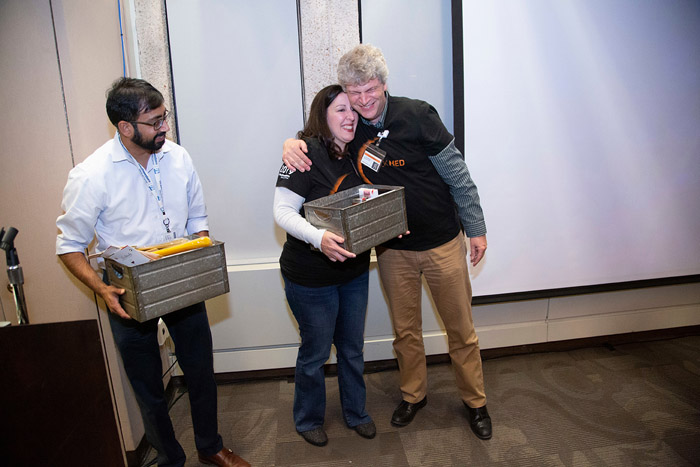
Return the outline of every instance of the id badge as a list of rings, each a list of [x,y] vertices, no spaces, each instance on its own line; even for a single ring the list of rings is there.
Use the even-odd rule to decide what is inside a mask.
[[[174,231],[171,231],[170,226],[170,221],[169,216],[168,218],[163,210],[163,220],[162,222],[164,226],[166,231],[161,237],[161,243],[163,243],[168,242],[177,238]]]
[[[175,232],[166,232],[161,235],[159,239],[159,243],[165,243],[176,239]]]
[[[361,159],[361,163],[375,172],[379,171],[386,156],[386,152],[373,144],[370,144],[366,149]]]

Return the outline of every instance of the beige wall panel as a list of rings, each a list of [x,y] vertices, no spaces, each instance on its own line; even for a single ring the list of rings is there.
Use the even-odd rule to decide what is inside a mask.
[[[119,23],[119,13],[116,2],[112,0],[66,0],[53,2],[55,28],[61,65],[73,154],[76,165],[83,160],[108,139],[114,136],[115,129],[105,113],[105,94],[112,82],[123,74],[122,57]]]
[[[6,110],[0,130],[0,154],[2,169],[0,176],[0,225],[16,227],[19,232],[15,242],[25,279],[24,287],[30,322],[47,322],[77,319],[94,318],[95,306],[90,294],[76,287],[60,265],[55,255],[56,218],[58,213],[65,176],[72,166],[49,3],[38,0],[8,0],[0,3],[0,72],[3,84],[0,94],[0,108]],[[0,297],[7,320],[16,322],[12,296],[7,289],[8,278],[3,272],[0,282]]]
[[[144,433],[130,387],[122,376],[104,311],[97,315],[94,294],[72,277],[55,256],[56,218],[59,214],[63,188],[71,168],[109,138],[114,131],[105,114],[105,90],[122,72],[118,13],[116,3],[111,0],[52,1],[36,0],[3,0],[0,4],[0,74],[3,84],[0,88],[0,108],[6,110],[0,132],[0,226],[13,226],[19,230],[16,245],[25,277],[25,288],[30,322],[35,323],[100,318],[126,448],[132,449]],[[0,317],[16,323],[13,299],[6,286],[8,281],[3,260],[0,278],[0,297],[5,317]],[[67,103],[64,109],[63,86]]]
[[[54,21],[61,66],[74,163],[78,164],[114,135],[115,129],[107,117],[105,108],[106,92],[112,82],[123,74],[122,55],[117,2],[110,0],[65,0],[54,2]],[[103,331],[105,347],[115,391],[115,398],[125,450],[134,450],[144,433],[139,410],[116,350],[104,306],[100,300],[101,306],[98,317]],[[64,184],[68,171],[59,176]],[[60,198],[55,208],[60,211]],[[71,277],[66,270],[65,275]]]

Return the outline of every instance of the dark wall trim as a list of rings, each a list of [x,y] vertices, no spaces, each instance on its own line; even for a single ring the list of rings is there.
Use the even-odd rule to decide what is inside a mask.
[[[362,7],[361,9],[362,0],[358,0],[357,5],[358,15],[358,19],[359,37],[360,43],[363,43],[362,19]]]
[[[543,299],[556,297],[600,293],[644,288],[666,286],[700,282],[700,274],[696,275],[691,275],[624,282],[552,289],[531,291],[491,295],[486,295],[473,297],[472,304],[479,305],[527,300]]]
[[[464,154],[465,147],[464,114],[464,74],[463,51],[463,33],[462,0],[452,0],[451,4],[452,20],[452,44],[453,66],[453,94],[454,104],[453,111],[455,146]]]
[[[168,58],[168,64],[170,75],[170,83],[173,102],[173,107],[172,112],[174,115],[175,128],[174,129],[174,135],[176,139],[175,143],[181,144],[179,124],[179,114],[177,110],[177,104],[174,79],[173,62],[171,48],[171,41],[170,37],[168,15],[167,0],[164,1],[163,8],[163,13],[165,17],[164,21],[166,29],[166,34]]]
[[[302,117],[305,128],[306,125],[306,107],[305,84],[304,63],[303,47],[302,26],[301,9],[300,4],[300,0],[297,0],[296,5],[297,14],[298,34],[298,44],[299,50],[300,70],[301,90],[302,110]]]

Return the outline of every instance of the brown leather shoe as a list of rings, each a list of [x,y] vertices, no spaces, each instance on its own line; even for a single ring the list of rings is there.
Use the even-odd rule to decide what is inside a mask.
[[[231,450],[227,448],[224,448],[213,456],[204,456],[199,453],[199,462],[206,464],[224,467],[250,467],[250,464],[237,455]]]

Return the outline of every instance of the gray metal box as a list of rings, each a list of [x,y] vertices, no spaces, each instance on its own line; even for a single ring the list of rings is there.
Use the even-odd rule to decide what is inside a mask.
[[[229,286],[223,242],[214,241],[213,245],[168,256],[140,265],[129,267],[109,259],[104,260],[110,284],[126,290],[120,298],[121,307],[135,320],[143,322],[229,292]]]
[[[404,187],[365,184],[303,204],[307,221],[316,227],[325,229],[342,236],[345,240],[344,248],[353,253],[358,254],[406,232],[408,229],[405,211]],[[362,188],[373,188],[379,190],[379,196],[359,203],[358,190]]]

